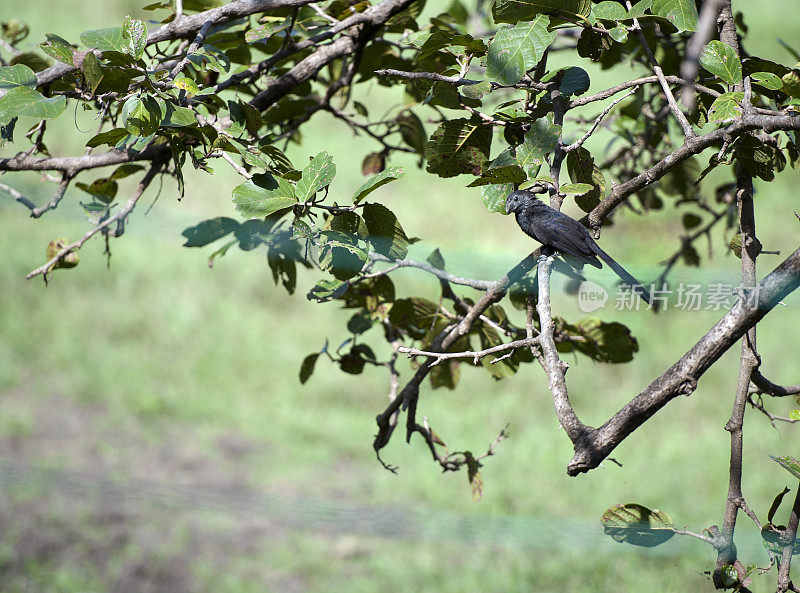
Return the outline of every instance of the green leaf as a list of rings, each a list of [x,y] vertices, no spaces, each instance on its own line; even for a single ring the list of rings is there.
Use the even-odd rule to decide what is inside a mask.
[[[292,22],[286,19],[282,19],[277,22],[274,21],[268,22],[253,28],[245,32],[245,41],[248,43],[264,43],[273,35],[288,28]]]
[[[200,91],[200,89],[196,82],[190,78],[185,76],[179,76],[173,80],[172,84],[176,87],[180,89],[185,90],[188,94],[193,95],[197,95]]]
[[[227,55],[220,49],[211,45],[205,44],[194,53],[187,56],[190,62],[197,66],[200,69],[208,69],[222,74],[227,73],[230,69],[231,62]]]
[[[95,48],[104,51],[122,51],[125,44],[122,27],[113,27],[97,30],[92,30],[81,33],[80,39],[83,44],[90,48]]]
[[[27,66],[22,64],[17,64],[12,66],[6,66],[0,67],[0,90],[5,90],[14,88],[19,86],[23,86],[31,89],[35,89],[37,85],[36,73]]]
[[[51,119],[56,118],[66,109],[66,98],[62,96],[46,98],[37,91],[27,86],[17,86],[7,91],[0,99],[0,122],[7,122],[14,116],[27,116],[39,119]]]
[[[124,20],[122,30],[123,40],[122,51],[137,59],[141,58],[147,44],[147,29],[146,25],[143,21],[126,16]]]
[[[451,177],[461,174],[480,175],[483,167],[489,156],[492,134],[492,127],[486,125],[476,118],[468,119],[461,118],[443,122],[432,134],[427,144],[425,151],[428,161],[426,170],[430,173],[434,173],[442,177]]]
[[[635,3],[627,13],[627,19],[640,18],[646,15],[646,11],[651,8],[652,0],[641,0]]]
[[[696,214],[692,213],[685,213],[682,218],[682,224],[684,228],[688,230],[696,227],[702,222],[702,218]]]
[[[319,302],[326,302],[340,297],[346,292],[349,285],[347,281],[343,281],[326,279],[319,282],[311,289],[307,295],[307,300],[316,300]]]
[[[775,515],[783,499],[788,492],[790,492],[790,488],[785,487],[774,499],[768,512],[767,518],[769,523],[772,523]]]
[[[161,120],[161,109],[156,100],[146,94],[142,96],[133,96],[126,100],[121,111],[121,123],[131,135],[146,136],[153,133],[157,130]]]
[[[631,361],[634,355],[639,349],[637,340],[632,335],[628,327],[618,322],[605,322],[593,317],[581,320],[575,325],[564,323],[563,330],[570,335],[581,338],[573,342],[572,346],[578,351],[599,362],[606,363],[622,363]]]
[[[301,179],[297,182],[296,195],[298,200],[304,202],[308,200],[318,191],[329,185],[333,179],[336,173],[336,167],[333,163],[333,159],[328,153],[323,151],[313,158],[309,164],[303,169]]]
[[[564,72],[561,82],[559,86],[559,90],[562,94],[567,96],[576,95],[580,95],[586,92],[590,86],[590,79],[587,72],[579,67],[574,66],[566,68]]]
[[[46,34],[46,42],[39,44],[42,51],[56,60],[69,65],[73,65],[73,52],[75,47],[66,40],[57,35],[51,34]]]
[[[771,455],[769,457],[778,463],[796,478],[800,479],[800,461],[793,457],[789,456],[784,456],[778,457]]]
[[[125,129],[119,128],[100,133],[91,138],[86,144],[87,147],[97,147],[107,143],[110,146],[116,146],[121,140],[129,135]]]
[[[195,226],[186,228],[181,234],[186,240],[183,247],[202,247],[218,240],[236,230],[240,225],[239,221],[226,217],[216,217],[218,218],[208,219]]]
[[[796,421],[800,421],[800,410],[791,410],[788,415],[789,418]]]
[[[419,154],[424,156],[427,137],[424,127],[419,117],[410,110],[406,110],[395,119],[398,125],[401,136],[404,142]]]
[[[482,81],[478,83],[466,85],[461,88],[461,94],[472,99],[479,99],[491,92],[492,86],[489,81]]]
[[[438,307],[437,304],[427,299],[419,297],[397,299],[392,306],[389,316],[389,319],[392,324],[408,332],[411,337],[415,339],[422,339],[427,333],[437,316]]]
[[[9,62],[10,65],[16,65],[18,64],[27,66],[34,71],[38,72],[47,68],[52,65],[51,60],[47,58],[44,58],[39,54],[35,52],[23,52],[13,57]]]
[[[652,0],[651,9],[653,13],[665,18],[669,21],[680,31],[695,31],[697,26],[698,16],[695,0]]]
[[[742,64],[733,48],[722,42],[717,40],[711,40],[704,49],[700,57],[700,64],[707,70],[731,86],[740,82],[742,78]]]
[[[532,20],[537,16],[543,14],[556,15],[567,18],[579,15],[585,17],[590,16],[592,6],[590,0],[497,0],[491,8],[495,23],[508,23],[512,24],[522,21]]]
[[[742,114],[742,109],[740,105],[744,96],[744,92],[729,92],[723,94],[716,98],[709,109],[708,116],[710,122],[720,122],[738,117]]]
[[[487,210],[492,213],[497,213],[506,214],[505,209],[505,200],[509,193],[514,190],[514,185],[510,183],[509,184],[487,185],[481,187],[481,192],[484,204]]]
[[[623,5],[615,1],[606,0],[592,6],[592,11],[597,19],[610,20],[616,20],[625,19],[627,16],[627,12]]]
[[[560,126],[552,122],[552,116],[536,119],[531,125],[530,130],[524,135],[524,143],[518,149],[518,155],[523,152],[526,163],[532,159],[538,160],[540,163],[545,156],[555,150],[562,130]]]
[[[651,509],[635,503],[613,505],[604,513],[601,519],[605,534],[610,536],[616,541],[644,547],[654,547],[667,541],[674,535],[672,518],[666,512],[655,509]]]
[[[312,375],[317,361],[321,353],[314,353],[305,357],[301,365],[299,375],[299,379],[301,384],[305,384]]]
[[[781,90],[783,84],[780,77],[770,72],[756,72],[751,75],[752,81],[770,90]]]
[[[194,112],[190,109],[182,107],[177,107],[169,102],[165,102],[165,112],[160,123],[161,126],[170,127],[183,127],[197,124],[197,120]]]
[[[559,191],[563,193],[568,194],[582,195],[592,190],[593,186],[589,184],[585,183],[573,183],[571,184],[563,184],[559,187]]]
[[[118,190],[118,186],[117,182],[109,178],[104,178],[96,180],[89,185],[77,181],[76,186],[91,195],[95,197],[104,203],[109,204],[115,197]]]
[[[592,155],[584,147],[569,152],[567,156],[567,168],[570,178],[573,183],[585,183],[593,186],[593,190],[582,195],[576,198],[576,202],[583,211],[589,212],[597,205],[604,196],[605,190],[605,179],[603,174],[595,164]]]
[[[239,214],[246,218],[263,217],[282,209],[290,207],[299,202],[294,196],[294,189],[290,182],[280,177],[276,178],[269,174],[256,176],[233,189],[232,199]]]
[[[369,235],[369,241],[375,251],[391,259],[402,259],[406,257],[408,251],[409,241],[397,218],[391,210],[381,204],[373,203],[365,205],[363,209],[363,216]]]
[[[535,67],[542,57],[544,50],[555,40],[555,33],[547,31],[550,20],[547,15],[539,15],[533,21],[520,23],[512,27],[503,28],[498,31],[488,48],[486,76],[504,85],[512,85],[518,82],[524,77],[526,72]]]
[[[782,91],[794,98],[800,98],[800,75],[797,70],[793,70],[782,76]]]
[[[519,184],[525,181],[527,177],[524,171],[517,165],[506,165],[489,169],[477,179],[470,183],[467,187],[477,187],[492,184]]]
[[[84,57],[80,67],[85,79],[88,89],[93,93],[96,91],[104,75],[103,70],[97,57],[91,52],[87,52]]]
[[[627,41],[628,33],[627,29],[624,26],[620,25],[609,30],[609,36],[615,41],[619,43],[624,43]]]
[[[406,173],[405,170],[399,167],[389,167],[389,168],[375,175],[365,182],[357,191],[353,199],[353,203],[357,204],[372,192],[383,185],[400,178],[404,177]]]

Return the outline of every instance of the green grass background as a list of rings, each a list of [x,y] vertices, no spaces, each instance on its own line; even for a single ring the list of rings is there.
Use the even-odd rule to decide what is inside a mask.
[[[23,277],[44,261],[45,246],[54,237],[76,238],[88,228],[72,187],[58,209],[37,221],[5,195],[0,195],[0,462],[34,467],[33,475],[0,475],[0,591],[83,591],[140,590],[255,591],[680,591],[709,589],[714,553],[700,542],[671,543],[650,552],[614,543],[602,536],[598,517],[612,504],[634,501],[668,511],[679,525],[698,531],[721,520],[727,488],[728,434],[722,428],[728,417],[738,369],[738,346],[708,372],[692,396],[674,401],[614,451],[623,468],[609,463],[587,475],[569,479],[564,472],[572,447],[558,428],[543,372],[530,364],[511,379],[496,383],[482,370],[463,368],[461,385],[454,391],[424,389],[419,409],[451,447],[481,452],[507,423],[511,436],[481,470],[486,486],[481,502],[473,503],[465,474],[440,475],[420,441],[392,443],[384,457],[400,467],[398,476],[381,469],[371,449],[375,414],[386,406],[387,376],[376,368],[349,377],[321,359],[312,380],[300,387],[296,373],[305,354],[347,338],[343,325],[350,314],[334,304],[315,305],[303,297],[319,274],[303,272],[294,298],[274,286],[262,252],[232,251],[209,270],[206,250],[182,249],[181,230],[205,218],[233,214],[229,190],[238,181],[220,161],[213,176],[188,171],[186,198],[178,203],[173,182],[166,181],[150,213],[140,206],[122,238],[113,242],[110,270],[99,239],[86,244],[76,270],[57,273],[50,287]],[[417,170],[411,158],[391,161],[410,170],[407,178],[381,189],[378,196],[397,213],[408,234],[426,239],[412,252],[419,257],[439,246],[453,274],[491,279],[499,276],[533,247],[509,218],[486,213],[477,190],[464,189],[462,179],[440,180]],[[721,314],[713,311],[617,312],[607,306],[601,317],[629,324],[641,347],[632,364],[608,366],[568,357],[570,394],[584,423],[599,424],[676,360]],[[746,417],[744,496],[763,521],[772,499],[791,479],[767,454],[798,454],[795,427],[771,428],[765,418],[753,412]],[[116,25],[126,13],[145,18],[137,2],[33,2],[0,9],[2,21],[15,16],[31,24],[30,45],[53,31],[75,42],[81,30]],[[642,219],[625,212],[603,236],[603,246],[645,278],[677,247],[678,219],[669,203],[664,212]],[[184,499],[168,505],[150,487],[135,504],[123,495],[117,504],[88,491],[101,477],[117,484],[205,485],[237,485],[290,506],[291,522],[261,503],[242,508],[226,497],[211,507]],[[338,172],[330,194],[344,202],[361,183],[360,158],[369,142],[320,116],[290,154],[296,164],[324,149],[334,156]],[[788,169],[773,184],[757,183],[756,210],[762,244],[785,255],[798,247],[797,172]],[[764,373],[779,382],[797,383],[798,297],[793,294],[758,327]],[[787,55],[775,38],[800,46],[795,2],[784,0],[759,11],[746,4],[750,51],[786,62]],[[677,268],[672,280],[737,283],[739,260],[726,253],[720,233],[702,270]],[[90,118],[70,110],[55,123],[48,143],[53,154],[78,150],[95,128]],[[742,518],[737,538],[744,562],[767,562],[755,527]],[[55,187],[34,174],[2,178],[42,204]],[[403,292],[436,296],[438,284],[418,273],[403,271]],[[81,496],[71,495],[47,476],[50,470],[83,472]],[[59,434],[68,418],[82,418],[81,431],[53,446],[40,445],[50,429]],[[554,309],[573,320],[582,317],[569,296],[559,293]],[[390,107],[403,99],[372,88],[371,105]],[[754,591],[772,590],[775,572],[755,579]],[[604,88],[611,79],[583,64],[593,74],[592,90]],[[758,262],[763,275],[782,258],[764,255]],[[53,549],[25,545],[52,533]],[[795,402],[769,402],[773,412],[786,414]],[[233,438],[247,444],[231,454],[221,444]],[[365,338],[377,347],[381,340],[374,329]],[[143,207],[156,199],[156,188],[149,189]],[[122,518],[100,514],[120,506]],[[376,516],[392,520],[385,530]]]

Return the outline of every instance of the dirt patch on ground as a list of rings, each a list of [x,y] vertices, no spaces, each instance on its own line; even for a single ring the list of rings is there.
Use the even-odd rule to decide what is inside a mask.
[[[107,409],[99,405],[80,405],[59,395],[36,400],[19,391],[0,396],[0,591],[79,590],[121,593],[166,592],[177,593],[203,591],[222,586],[244,590],[302,591],[303,587],[297,576],[259,568],[257,560],[287,527],[257,511],[265,502],[248,482],[245,459],[259,447],[236,433],[215,436],[214,458],[197,445],[189,426],[163,426],[154,439],[151,428],[133,420],[120,427],[110,423]],[[241,559],[253,558],[251,567]]]

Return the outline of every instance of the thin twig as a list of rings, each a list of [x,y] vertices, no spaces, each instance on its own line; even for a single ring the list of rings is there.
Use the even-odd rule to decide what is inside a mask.
[[[68,253],[81,248],[86,241],[99,232],[108,227],[114,222],[122,220],[130,214],[144,191],[149,185],[155,176],[162,168],[162,162],[159,161],[152,164],[150,168],[139,183],[131,197],[122,208],[113,215],[107,218],[83,235],[83,237],[77,241],[64,247],[47,262],[41,266],[31,271],[26,277],[28,280],[36,276],[48,273],[56,263]]]

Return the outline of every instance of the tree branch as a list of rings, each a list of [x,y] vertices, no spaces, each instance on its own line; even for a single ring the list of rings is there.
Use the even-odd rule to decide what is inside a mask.
[[[615,414],[602,426],[594,430],[591,440],[583,440],[575,444],[575,454],[568,466],[568,474],[573,476],[595,468],[629,435],[670,401],[680,395],[689,395],[695,390],[699,379],[726,351],[785,297],[800,285],[800,249],[798,249],[761,282],[746,298],[740,297],[729,311],[685,354],[671,367]]]
[[[25,278],[30,279],[38,275],[47,274],[59,260],[60,260],[68,253],[81,248],[85,242],[97,233],[106,228],[116,221],[124,220],[130,213],[133,209],[146,188],[147,188],[155,176],[161,169],[163,164],[162,161],[155,161],[140,182],[131,197],[122,208],[115,213],[98,224],[89,231],[79,240],[62,248],[58,253],[47,262],[29,273]]]

